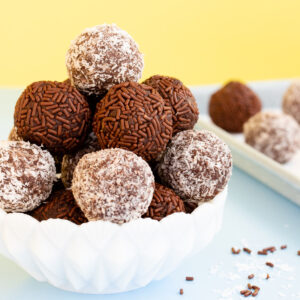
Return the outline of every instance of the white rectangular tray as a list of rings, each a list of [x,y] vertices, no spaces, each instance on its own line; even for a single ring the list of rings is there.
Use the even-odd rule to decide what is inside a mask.
[[[210,95],[220,87],[219,85],[210,85],[212,86],[192,87],[191,89],[196,98],[199,107],[200,113],[199,121],[196,128],[203,128],[214,132],[230,146],[233,156],[234,164],[238,167],[291,200],[300,206],[300,151],[289,164],[282,165],[276,162],[249,146],[245,143],[241,134],[230,134],[212,123],[208,115],[208,104]],[[280,109],[283,94],[291,81],[289,80],[274,81],[258,82],[249,83],[249,86],[258,94],[262,101],[264,110],[276,110]]]

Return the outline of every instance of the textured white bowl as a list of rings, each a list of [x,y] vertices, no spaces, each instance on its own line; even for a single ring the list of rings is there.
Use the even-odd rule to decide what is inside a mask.
[[[171,272],[187,257],[197,252],[208,244],[221,227],[223,213],[227,192],[227,188],[211,201],[200,206],[191,214],[178,213],[170,215],[159,222],[151,219],[139,219],[120,226],[109,222],[100,221],[87,223],[79,226],[65,220],[55,219],[39,222],[26,214],[7,214],[0,208],[0,253],[15,262],[38,281],[45,281],[58,288],[75,292],[99,294],[123,292],[145,286],[152,281],[161,279]]]

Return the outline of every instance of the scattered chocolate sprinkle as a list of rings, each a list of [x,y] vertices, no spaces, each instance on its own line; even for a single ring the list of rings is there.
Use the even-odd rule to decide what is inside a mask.
[[[276,247],[272,246],[270,247],[265,248],[264,247],[263,252],[271,252],[272,253],[276,251]]]
[[[256,288],[252,294],[253,297],[256,297],[258,294],[259,290],[257,289]]]
[[[247,286],[249,288],[247,289],[252,289],[252,286],[249,282]]]
[[[242,295],[246,294],[248,292],[247,288],[246,290],[241,290],[240,293]]]
[[[268,255],[268,252],[264,251],[258,251],[257,254],[262,255]]]
[[[194,279],[194,277],[190,276],[186,276],[186,281],[193,281]]]
[[[232,254],[239,254],[241,250],[239,249],[235,250],[235,249],[233,246],[231,249]]]
[[[300,256],[300,250],[298,250],[297,255]]]
[[[268,280],[270,277],[271,276],[267,273],[266,279]]]
[[[255,285],[251,285],[253,286],[251,288],[255,290],[258,290],[259,292],[260,289],[261,288]]]
[[[244,295],[244,297],[247,297],[251,295],[253,293],[251,291],[247,291]]]
[[[182,289],[180,289],[179,294],[182,295],[184,294],[184,290]]]
[[[248,248],[244,247],[243,250],[243,251],[249,253],[247,254],[251,254],[252,251]]]
[[[274,266],[274,264],[270,262],[266,262],[266,265],[273,268]]]
[[[249,276],[248,274],[248,279],[253,279],[254,278],[254,274],[250,274]]]
[[[282,250],[286,249],[287,247],[287,245],[283,245],[279,248]]]

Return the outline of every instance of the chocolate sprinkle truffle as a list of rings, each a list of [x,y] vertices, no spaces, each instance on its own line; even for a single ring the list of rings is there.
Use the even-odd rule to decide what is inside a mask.
[[[52,153],[64,154],[73,150],[80,146],[84,142],[90,123],[90,110],[88,104],[84,98],[75,88],[68,84],[58,82],[44,81],[39,81],[28,86],[21,95],[16,104],[14,118],[18,135],[25,140],[39,145],[43,145]]]
[[[28,214],[33,217],[39,221],[42,221],[50,219],[63,219],[68,220],[78,225],[82,224],[88,221],[78,206],[75,201],[71,190],[66,190],[60,189],[62,190],[57,190],[51,193],[50,197],[40,206]]]
[[[187,202],[192,202],[197,204],[201,202],[211,200],[220,192],[224,189],[230,179],[232,168],[232,158],[231,153],[227,145],[213,133],[205,130],[198,131],[188,130],[179,133],[171,140],[159,165],[158,170],[159,175],[164,183],[172,188],[179,197]]]
[[[184,130],[193,129],[198,120],[199,113],[196,101],[190,90],[179,80],[175,78],[165,76],[155,75],[144,81],[144,84],[148,85],[152,87],[157,90],[167,104],[172,107],[173,131],[173,135],[179,132]]]
[[[72,184],[73,174],[75,168],[79,161],[85,154],[93,152],[100,150],[100,147],[97,139],[93,132],[88,136],[82,148],[78,151],[74,153],[70,154],[65,154],[62,160],[61,174],[61,178],[63,183],[66,188],[70,188]]]
[[[280,163],[285,163],[289,161],[297,151],[299,149],[300,141],[300,128],[297,122],[290,116],[286,114],[278,112],[262,112],[249,119],[248,121],[244,126],[244,134],[246,142],[257,150],[263,153],[269,157]]]
[[[72,84],[81,92],[86,95],[94,94],[98,95],[110,89],[113,85],[128,81],[138,81],[141,77],[144,63],[143,56],[140,52],[136,43],[129,34],[115,25],[109,25],[105,24],[85,29],[72,43],[66,55],[66,65]]]
[[[31,143],[20,141],[0,141],[0,208],[8,212],[26,212],[34,209],[47,199],[52,189],[53,183],[56,177],[54,160],[48,151],[42,150],[39,146],[29,144]]]
[[[94,117],[93,130],[97,137],[101,148],[121,148],[129,150],[144,158],[147,162],[156,159],[164,150],[172,135],[172,115],[171,108],[165,104],[163,100],[156,90],[149,86],[132,82],[125,82],[117,85],[110,89],[106,96],[97,106],[97,110]]]
[[[233,81],[227,84],[212,95],[210,100],[209,107],[209,113],[212,120],[216,125],[220,127],[229,132],[238,133],[243,131],[243,124],[251,117],[260,111],[262,106],[260,100],[256,94],[247,86],[239,82]]]
[[[82,157],[76,167],[73,176],[72,189],[76,202],[84,213],[88,220],[92,221],[97,220],[102,220],[120,224],[139,218],[146,213],[152,199],[154,190],[154,178],[151,170],[148,164],[141,158],[129,151],[121,149],[108,149],[87,154]]]
[[[285,93],[283,97],[283,101],[282,106],[285,113],[290,115],[295,118],[295,119],[300,125],[300,80],[293,82],[289,87]]]
[[[180,197],[176,195],[174,191],[162,185],[155,183],[155,189],[151,203],[146,214],[143,215],[143,218],[151,218],[159,221],[165,217],[171,214],[178,212],[185,212],[184,202],[180,198]]]

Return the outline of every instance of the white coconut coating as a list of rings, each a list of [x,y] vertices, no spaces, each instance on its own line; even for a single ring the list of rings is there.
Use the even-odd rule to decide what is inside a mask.
[[[87,95],[99,95],[109,89],[114,85],[122,82],[131,81],[137,82],[141,77],[144,64],[143,56],[140,52],[136,43],[129,34],[115,25],[104,24],[85,29],[71,44],[66,56],[66,65],[71,82],[78,90]]]
[[[30,142],[16,141],[0,141],[0,208],[8,212],[26,212],[34,209],[40,205],[42,201],[47,199],[51,192],[56,173],[54,159],[48,151],[42,150],[39,146],[28,143]]]
[[[282,106],[284,112],[290,115],[295,118],[299,125],[300,123],[300,80],[297,80],[292,83],[286,91],[283,97],[283,101]]]
[[[10,141],[23,141],[23,139],[19,136],[17,132],[17,128],[15,126],[11,129],[8,139]]]
[[[290,116],[286,114],[278,112],[260,112],[248,120],[244,125],[244,133],[245,141],[254,148],[280,163],[285,163],[289,161],[297,151],[299,149],[300,139],[300,128],[297,122]]]
[[[154,190],[154,177],[149,166],[143,159],[132,152],[121,149],[108,149],[87,154],[82,157],[77,165],[73,174],[72,189],[75,200],[89,221],[100,220],[109,221],[114,223],[121,224],[139,218],[147,211],[152,199]]]
[[[174,136],[167,148],[163,157],[158,167],[158,173],[163,182],[174,190],[184,201],[198,204],[201,202],[211,200],[220,192],[225,188],[230,178],[232,170],[232,158],[230,150],[224,142],[213,133],[205,130],[198,131],[192,130],[187,130],[181,132]]]
[[[76,152],[71,154],[66,154],[63,156],[61,170],[61,179],[63,183],[66,188],[70,188],[72,184],[73,174],[74,171],[76,166],[81,158],[86,154],[100,150],[100,146],[99,146],[97,138],[93,132],[88,136],[82,148]]]

